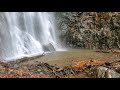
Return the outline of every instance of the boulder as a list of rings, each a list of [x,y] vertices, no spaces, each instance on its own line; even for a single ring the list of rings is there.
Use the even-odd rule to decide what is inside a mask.
[[[55,51],[55,49],[53,45],[52,44],[52,43],[47,44],[49,45],[43,45],[43,50],[46,51]]]
[[[100,65],[97,69],[97,78],[120,78],[120,74],[115,71],[105,67],[101,66]]]

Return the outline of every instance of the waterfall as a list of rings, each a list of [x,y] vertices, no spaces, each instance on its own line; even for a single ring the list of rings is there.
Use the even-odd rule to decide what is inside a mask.
[[[61,50],[61,46],[59,44],[59,40],[57,35],[57,31],[55,27],[54,18],[54,14],[49,12],[50,13],[46,12],[0,12],[0,59],[9,60],[11,60],[24,57],[26,56],[30,56],[39,55],[45,52],[57,51]]]

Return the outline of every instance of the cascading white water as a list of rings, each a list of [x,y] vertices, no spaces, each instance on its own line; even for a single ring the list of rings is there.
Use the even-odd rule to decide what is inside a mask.
[[[38,55],[44,53],[42,52],[51,51],[58,51],[60,50],[60,46],[58,44],[58,40],[56,34],[55,34],[56,32],[53,18],[54,18],[52,13],[42,12],[0,12],[0,59],[10,60],[23,57],[28,55]]]

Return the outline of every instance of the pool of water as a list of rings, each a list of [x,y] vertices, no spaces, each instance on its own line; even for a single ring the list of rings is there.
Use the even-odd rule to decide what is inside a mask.
[[[112,53],[105,53],[95,52],[95,50],[80,49],[67,49],[69,50],[56,52],[49,53],[42,57],[35,59],[37,60],[31,61],[29,62],[33,62],[32,63],[36,61],[37,62],[41,61],[43,62],[47,62],[47,63],[55,65],[56,64],[59,66],[63,66],[70,65],[72,61],[87,60],[91,60],[89,59],[96,60],[112,60],[116,58],[117,58],[116,54]]]

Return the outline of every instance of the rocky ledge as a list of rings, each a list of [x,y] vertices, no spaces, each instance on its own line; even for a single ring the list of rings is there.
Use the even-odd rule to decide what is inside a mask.
[[[120,78],[120,59],[116,59],[118,60],[114,60],[107,62],[109,61],[99,61],[95,60],[81,61],[73,63],[74,64],[70,66],[66,66],[62,68],[61,68],[57,66],[50,65],[47,63],[41,62],[34,64],[36,63],[32,64],[24,65],[19,65],[19,63],[18,61],[17,63],[13,65],[13,62],[12,64],[10,63],[6,63],[0,62],[0,78]],[[21,62],[20,63],[25,62],[23,61]]]

